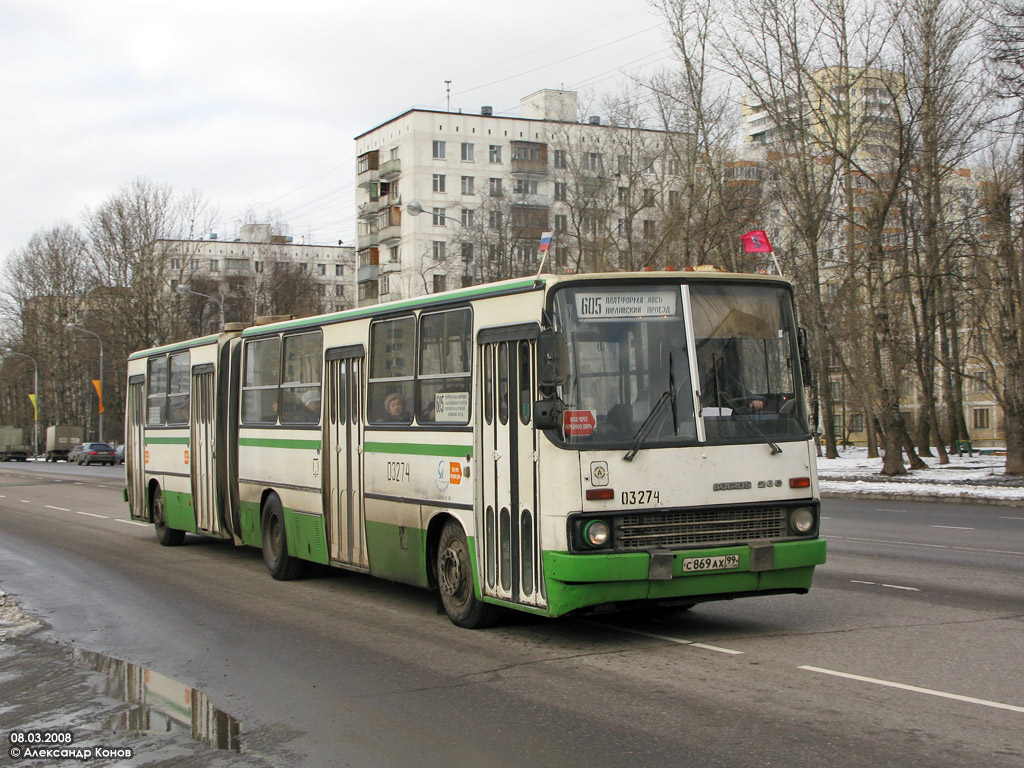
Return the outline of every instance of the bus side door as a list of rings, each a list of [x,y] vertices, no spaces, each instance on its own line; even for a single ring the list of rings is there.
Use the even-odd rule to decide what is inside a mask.
[[[327,349],[324,385],[323,466],[323,494],[329,554],[331,562],[369,570],[365,534],[365,516],[362,485],[362,382],[364,362],[364,351],[361,345]]]
[[[481,588],[485,595],[539,607],[546,604],[541,574],[537,479],[537,433],[533,426],[532,409],[536,390],[533,364],[538,327],[534,324],[480,331],[481,383],[481,454],[479,462],[482,503],[478,515],[478,562],[482,563]]]
[[[197,529],[213,535],[221,535],[222,531],[217,507],[215,454],[216,448],[214,413],[216,404],[215,369],[214,364],[201,364],[192,367],[189,460],[193,500]]]
[[[145,412],[146,404],[145,375],[133,375],[129,381],[127,397],[127,426],[125,432],[125,461],[127,490],[131,519],[150,521],[150,512],[146,496],[145,459]]]

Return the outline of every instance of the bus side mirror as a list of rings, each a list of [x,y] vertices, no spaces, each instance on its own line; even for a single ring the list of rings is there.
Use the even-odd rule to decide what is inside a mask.
[[[537,400],[534,404],[533,419],[535,428],[541,430],[561,428],[563,419],[563,405],[561,401],[557,399]]]
[[[568,354],[564,335],[560,332],[552,330],[545,330],[540,333],[537,339],[538,383],[540,387],[558,387],[565,383],[568,373]]]
[[[801,373],[804,386],[811,387],[811,366],[807,340],[806,330],[802,327],[797,330],[798,351],[801,368]]]

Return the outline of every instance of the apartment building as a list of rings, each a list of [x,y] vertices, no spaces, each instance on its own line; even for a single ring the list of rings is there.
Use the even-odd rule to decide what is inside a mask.
[[[412,109],[356,137],[358,303],[371,304],[529,273],[538,269],[540,233],[554,230],[556,234],[545,270],[600,267],[600,254],[608,253],[607,241],[652,239],[658,225],[656,211],[667,199],[673,162],[666,151],[666,132],[623,128],[602,123],[598,115],[579,122],[576,92],[544,89],[522,99],[518,116],[495,115],[486,105],[476,114]],[[584,250],[594,257],[588,261],[580,258]]]
[[[241,227],[238,237],[226,240],[213,233],[204,240],[158,240],[155,245],[157,254],[167,264],[168,290],[174,290],[179,283],[205,293],[212,290],[218,300],[226,304],[246,304],[254,316],[275,313],[273,291],[285,276],[310,284],[313,294],[303,305],[309,314],[337,311],[354,306],[355,288],[355,248],[351,246],[296,243],[292,237],[275,233],[270,224],[248,224]]]

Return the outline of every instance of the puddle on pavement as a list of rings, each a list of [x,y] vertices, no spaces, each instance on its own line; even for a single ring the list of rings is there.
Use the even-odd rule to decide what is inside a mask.
[[[132,708],[108,720],[105,725],[110,730],[154,734],[180,734],[217,749],[240,752],[240,722],[213,705],[207,695],[151,670],[95,652],[76,650],[74,655],[81,665],[106,677],[98,688],[105,695],[131,704]]]

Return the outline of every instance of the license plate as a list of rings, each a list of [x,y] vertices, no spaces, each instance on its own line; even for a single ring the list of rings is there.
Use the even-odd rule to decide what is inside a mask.
[[[684,573],[720,570],[735,569],[739,567],[739,555],[736,554],[713,557],[684,558],[682,562],[682,569]]]

